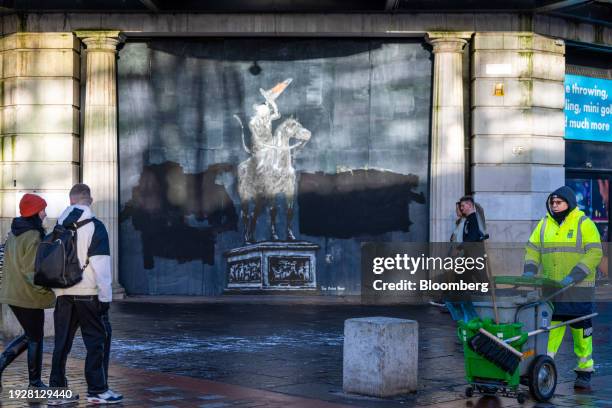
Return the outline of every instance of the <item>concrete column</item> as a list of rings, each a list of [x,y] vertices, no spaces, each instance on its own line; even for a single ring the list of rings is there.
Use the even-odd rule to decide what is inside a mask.
[[[72,33],[17,33],[0,38],[0,60],[2,64],[0,83],[0,148],[1,152],[0,179],[0,239],[4,241],[10,228],[11,220],[19,215],[18,204],[24,193],[35,193],[44,197],[48,204],[47,210],[48,218],[44,225],[50,227],[61,212],[69,203],[68,192],[72,185],[78,181],[79,169],[79,120],[80,44]],[[2,321],[1,330],[5,338],[11,338],[23,330],[6,304],[2,306]],[[53,309],[47,309],[45,316],[45,336],[53,336]]]
[[[433,46],[434,60],[432,114],[430,180],[430,231],[429,242],[446,242],[452,233],[452,223],[455,218],[455,203],[465,192],[464,116],[463,107],[462,55],[464,47],[471,36],[470,32],[429,32],[426,40]]]
[[[484,207],[490,239],[489,248],[491,267],[495,274],[520,274],[523,268],[524,246],[537,222],[546,213],[545,200],[548,194],[565,183],[564,104],[565,99],[564,88],[565,62],[563,41],[546,37],[529,32],[497,32],[493,33],[478,33],[474,36],[472,62],[472,184],[475,198]]]
[[[113,294],[115,298],[123,297],[125,292],[118,280],[118,169],[116,75],[116,62],[117,46],[124,40],[119,31],[77,31],[76,34],[86,46],[86,79],[85,110],[83,144],[83,182],[90,186],[94,202],[92,208],[98,218],[106,225],[109,234],[113,273]]]
[[[536,221],[545,215],[545,199],[550,192],[564,184],[565,147],[564,142],[564,88],[565,62],[563,41],[527,32],[497,33],[477,33],[474,38],[472,61],[472,152],[472,183],[475,196],[485,209],[488,228],[492,241],[508,243],[525,243]]]
[[[0,237],[3,241],[10,228],[11,219],[18,215],[18,204],[23,194],[30,192],[43,196],[48,203],[47,212],[49,219],[45,224],[49,228],[68,203],[68,191],[78,179],[79,163],[79,119],[80,45],[72,33],[19,33],[0,38],[0,60],[3,66],[0,82],[1,89],[0,104],[0,143],[1,155],[0,178]]]

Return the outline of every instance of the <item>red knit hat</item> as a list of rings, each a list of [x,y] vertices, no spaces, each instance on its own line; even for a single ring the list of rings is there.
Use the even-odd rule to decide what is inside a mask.
[[[22,217],[29,217],[34,215],[45,209],[47,205],[46,201],[41,197],[37,195],[28,193],[21,198],[19,205],[20,213]]]

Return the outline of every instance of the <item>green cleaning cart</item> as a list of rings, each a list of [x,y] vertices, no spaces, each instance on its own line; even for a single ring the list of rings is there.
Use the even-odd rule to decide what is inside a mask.
[[[493,321],[493,305],[491,301],[473,302],[479,316],[467,322],[458,321],[458,335],[463,344],[466,378],[469,385],[464,392],[468,398],[477,393],[488,395],[498,394],[516,399],[520,403],[526,402],[527,394],[521,390],[520,385],[526,385],[535,400],[542,402],[548,401],[553,397],[557,383],[557,370],[553,359],[547,355],[548,333],[554,328],[596,316],[596,314],[580,317],[551,327],[552,311],[551,299],[568,289],[572,285],[561,288],[545,298],[541,296],[541,287],[558,287],[559,283],[543,278],[529,278],[509,276],[495,277],[495,285],[502,284],[514,286],[511,294],[498,294],[496,303],[499,319],[499,325]],[[514,372],[508,373],[474,351],[470,345],[470,339],[479,333],[480,328],[485,330],[523,354],[521,360]],[[532,287],[532,292],[517,291],[518,287]]]

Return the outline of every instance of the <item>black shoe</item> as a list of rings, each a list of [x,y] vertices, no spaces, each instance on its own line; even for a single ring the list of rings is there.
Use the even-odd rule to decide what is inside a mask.
[[[0,387],[1,385],[1,377],[3,372],[10,363],[27,349],[28,339],[25,334],[18,337],[11,342],[6,347],[4,351],[0,356]]]
[[[43,344],[42,340],[39,342],[29,341],[27,346],[28,348],[27,361],[28,359],[28,367],[29,383],[30,387],[37,388],[44,388],[48,387],[41,381],[42,368],[43,350]]]
[[[74,395],[70,395],[63,398],[57,397],[52,397],[48,399],[47,400],[47,405],[50,406],[55,406],[73,404],[78,403],[79,399],[79,395],[78,394]]]
[[[591,389],[591,381],[592,373],[590,372],[576,371],[577,376],[574,385],[575,390],[576,389],[589,390]]]

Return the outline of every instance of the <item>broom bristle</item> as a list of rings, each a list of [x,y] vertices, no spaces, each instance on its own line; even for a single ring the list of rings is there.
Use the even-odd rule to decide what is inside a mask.
[[[471,349],[501,369],[510,374],[513,374],[522,359],[510,351],[499,345],[485,335],[478,333],[469,340],[469,345]]]

